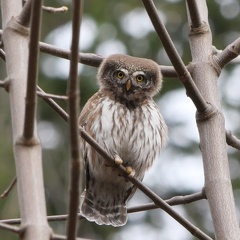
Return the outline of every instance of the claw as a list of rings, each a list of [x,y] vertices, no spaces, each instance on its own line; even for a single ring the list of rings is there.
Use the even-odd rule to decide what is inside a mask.
[[[121,165],[123,162],[123,160],[117,155],[115,155],[114,160],[116,165]]]
[[[129,176],[134,176],[135,175],[135,171],[132,167],[128,166],[126,168],[126,174]]]

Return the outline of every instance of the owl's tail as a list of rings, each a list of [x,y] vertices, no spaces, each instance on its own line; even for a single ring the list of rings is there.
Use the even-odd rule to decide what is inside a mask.
[[[85,189],[81,196],[80,207],[80,212],[83,217],[84,217],[89,221],[95,222],[99,225],[111,225],[115,227],[117,227],[125,225],[127,221],[127,212],[126,205],[124,204],[117,204],[118,201],[108,199],[108,201],[102,201],[104,200],[94,198],[90,191],[88,191]]]

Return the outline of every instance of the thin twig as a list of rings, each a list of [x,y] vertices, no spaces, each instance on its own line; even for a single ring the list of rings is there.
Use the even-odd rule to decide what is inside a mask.
[[[182,196],[175,196],[170,199],[164,201],[167,203],[171,206],[173,206],[183,204],[187,204],[204,199],[206,199],[206,196],[204,191],[202,191],[200,192],[188,195]],[[146,204],[138,206],[128,208],[127,211],[129,213],[133,213],[143,211],[151,210],[159,208],[156,204],[152,203],[147,203],[149,204]]]
[[[182,196],[177,196],[170,198],[172,199],[165,200],[170,206],[174,206],[183,204],[187,204],[204,199],[206,199],[206,197],[204,191],[202,191],[200,192],[188,195]],[[155,209],[160,207],[157,206],[153,203],[147,203],[149,204],[145,204],[128,208],[127,211],[129,214],[143,211]],[[47,218],[49,222],[62,221],[66,221],[68,217],[68,215],[66,214],[64,215],[58,215],[48,216]],[[22,219],[7,219],[3,220],[0,220],[0,222],[4,223],[13,224],[19,224],[21,220]],[[78,219],[83,219],[79,212],[78,217]]]
[[[6,198],[9,194],[15,185],[17,181],[17,177],[15,177],[7,188],[0,196],[0,198]]]
[[[226,141],[229,146],[231,146],[236,149],[240,150],[240,140],[235,136],[230,132],[232,131],[226,130]]]
[[[53,234],[53,237],[52,235],[51,240],[67,240],[67,237],[62,235],[57,234]],[[77,240],[89,240],[91,239],[81,238],[74,238]]]
[[[175,47],[164,25],[158,15],[157,9],[156,8],[152,0],[142,0],[143,3],[149,16],[156,31],[174,67],[179,77],[179,78],[185,87],[187,91],[187,95],[191,98],[196,107],[198,111],[199,112],[205,112],[208,106],[206,102],[198,89],[195,84],[190,74],[186,68]]]
[[[68,11],[68,7],[64,6],[58,8],[46,6],[42,6],[42,9],[47,12],[52,13],[64,13]]]
[[[68,115],[55,101],[51,98],[43,98],[44,101],[51,107],[66,121],[68,121]],[[38,86],[37,85],[37,90],[42,93],[45,94],[47,94]]]
[[[6,61],[5,51],[4,53],[3,49],[0,49],[0,57],[4,60],[2,61]]]
[[[4,80],[0,80],[0,87],[3,87],[4,89],[5,85],[5,81]]]
[[[73,240],[76,238],[77,228],[77,214],[79,206],[79,200],[81,183],[80,174],[82,169],[80,158],[79,144],[78,123],[78,112],[79,100],[78,73],[79,51],[80,28],[82,15],[83,5],[83,1],[79,0],[73,0],[72,35],[71,49],[70,60],[70,68],[69,79],[67,88],[69,116],[70,144],[71,157],[70,166],[70,180],[69,203],[69,217],[67,223],[67,240]]]
[[[68,100],[68,97],[66,96],[64,96],[52,94],[45,93],[41,91],[37,91],[37,95],[42,98],[49,98],[63,100]]]
[[[29,47],[29,55],[28,66],[27,81],[26,100],[24,120],[24,124],[23,133],[24,138],[29,139],[33,137],[34,129],[35,118],[36,98],[36,85],[38,77],[37,78],[38,68],[39,45],[39,41],[41,22],[41,16],[42,10],[41,12],[42,0],[38,1],[34,0],[31,5],[31,12],[35,14],[31,14],[30,34]],[[27,1],[25,6],[29,4],[30,1]]]
[[[21,228],[17,227],[4,223],[1,222],[0,225],[0,229],[6,230],[11,232],[19,234],[20,233],[20,229]]]
[[[203,23],[200,15],[199,10],[197,3],[197,0],[187,0],[188,9],[190,14],[189,13],[191,20],[191,27],[195,28],[199,28],[202,24]]]

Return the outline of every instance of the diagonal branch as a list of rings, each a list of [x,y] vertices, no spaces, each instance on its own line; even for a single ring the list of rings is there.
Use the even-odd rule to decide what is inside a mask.
[[[164,25],[158,15],[157,9],[156,8],[152,0],[142,0],[143,3],[149,16],[156,31],[174,67],[177,73],[179,78],[185,87],[187,91],[187,95],[191,98],[196,107],[199,113],[200,112],[204,112],[207,108],[208,106],[195,84],[190,74],[186,68],[175,47]]]
[[[0,58],[4,60],[2,61],[6,61],[5,55],[5,51],[4,53],[3,49],[0,49]]]
[[[11,232],[19,234],[20,233],[20,229],[21,228],[17,227],[4,223],[0,223],[0,229],[6,230]]]
[[[6,198],[9,194],[13,188],[16,184],[17,180],[17,177],[14,177],[14,178],[10,184],[7,188],[0,196],[0,198]]]
[[[81,21],[82,15],[83,2],[80,0],[73,0],[73,7],[72,30],[72,38],[70,60],[70,69],[68,85],[68,90],[67,88],[69,114],[70,140],[71,161],[70,164],[70,178],[69,215],[67,225],[67,240],[74,240],[76,236],[77,228],[77,214],[79,206],[80,186],[80,173],[82,166],[81,166],[79,146],[78,121],[78,112],[79,100],[78,95],[79,91],[78,86],[78,74],[79,50],[80,28]]]

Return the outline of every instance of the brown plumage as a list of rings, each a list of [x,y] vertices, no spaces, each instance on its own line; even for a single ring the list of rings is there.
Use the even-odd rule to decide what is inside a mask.
[[[146,171],[152,164],[160,152],[161,148],[165,145],[167,136],[167,128],[156,104],[152,98],[161,88],[162,82],[162,78],[159,67],[154,61],[148,59],[138,58],[120,54],[113,55],[105,59],[100,66],[97,78],[100,88],[98,92],[90,98],[80,114],[79,123],[95,140],[113,156],[119,155],[123,161],[123,165],[132,167],[135,172],[135,177],[142,180]],[[126,223],[127,219],[126,203],[133,195],[136,189],[131,182],[126,182],[124,178],[120,176],[110,167],[106,168],[104,159],[85,142],[81,139],[81,147],[85,164],[86,176],[86,188],[81,197],[80,211],[82,215],[90,221],[94,221],[101,226],[103,224],[115,226],[121,226]]]

